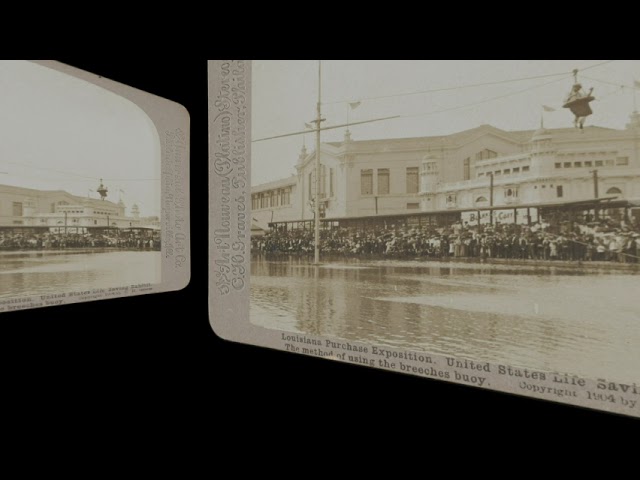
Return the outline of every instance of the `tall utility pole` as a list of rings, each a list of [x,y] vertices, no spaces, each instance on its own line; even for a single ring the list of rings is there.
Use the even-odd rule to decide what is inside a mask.
[[[315,191],[314,214],[315,225],[314,246],[314,264],[318,265],[320,262],[319,256],[320,230],[320,199],[319,195],[320,191],[320,148],[321,140],[320,136],[322,119],[321,114],[321,61],[318,62],[318,93],[316,125],[316,145],[315,168]]]
[[[314,263],[319,265],[320,223],[320,183],[321,179],[320,170],[320,145],[321,147],[320,136],[321,130],[328,130],[351,126],[376,122],[398,118],[400,118],[400,115],[391,116],[326,127],[321,129],[321,122],[326,121],[321,115],[321,61],[319,61],[318,68],[318,89],[317,118],[310,123],[315,123],[316,139],[315,172],[315,186],[308,188],[315,190],[314,209],[315,242],[314,254]],[[311,130],[311,126],[305,124],[308,128],[303,131],[289,133],[252,140],[252,142],[256,142],[298,135],[303,135],[308,134]],[[101,183],[100,187],[106,189]]]
[[[493,213],[494,193],[494,176],[493,172],[489,172],[490,180],[490,197],[489,201],[490,211],[490,225],[493,225]]]
[[[599,194],[598,189],[598,171],[599,170],[595,169],[591,172],[593,174],[593,178],[594,198],[598,199]],[[595,205],[594,206],[594,216],[597,221],[599,217],[598,207],[597,204]]]

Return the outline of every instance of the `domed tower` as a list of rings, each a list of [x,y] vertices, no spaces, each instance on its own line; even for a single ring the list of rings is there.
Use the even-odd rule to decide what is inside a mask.
[[[436,208],[435,195],[437,191],[437,186],[439,182],[440,162],[440,158],[434,154],[431,153],[424,156],[421,167],[420,178],[420,192],[423,197],[423,210],[435,210]]]
[[[106,200],[105,199],[107,196],[108,192],[108,188],[104,186],[103,181],[103,179],[100,179],[100,184],[96,190],[99,195],[100,195],[102,200]]]
[[[136,219],[138,219],[140,215],[140,213],[139,208],[137,204],[133,204],[132,208],[131,209],[131,215]]]
[[[119,215],[124,216],[126,208],[126,206],[122,198],[120,198],[117,205],[118,205]]]
[[[550,132],[541,124],[540,128],[535,131],[530,141],[531,147],[531,160],[530,171],[533,176],[543,176],[553,173],[555,157],[557,149],[553,142],[553,138]]]

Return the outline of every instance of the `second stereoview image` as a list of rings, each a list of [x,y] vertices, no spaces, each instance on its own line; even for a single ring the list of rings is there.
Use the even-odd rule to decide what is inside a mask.
[[[640,302],[640,116],[636,103],[640,94],[640,63],[633,61],[259,61],[210,65],[212,224],[212,321],[215,331],[227,338],[315,356],[634,415],[640,413]],[[231,304],[240,313],[234,317],[224,314]]]

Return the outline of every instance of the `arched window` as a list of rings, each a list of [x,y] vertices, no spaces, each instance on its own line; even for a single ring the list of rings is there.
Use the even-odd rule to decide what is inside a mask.
[[[515,198],[518,197],[518,191],[517,187],[508,187],[504,189],[504,196],[505,198],[510,200]]]
[[[497,152],[488,149],[484,149],[483,151],[476,153],[475,159],[478,160],[483,160],[488,159],[495,158],[498,156]]]
[[[615,187],[610,187],[606,192],[606,194],[621,194],[622,192],[619,188]]]
[[[484,203],[488,202],[487,198],[483,196],[479,196],[481,197],[476,198],[476,203]]]
[[[438,172],[438,166],[437,162],[433,161],[429,161],[427,162],[423,162],[423,170],[426,174],[431,175],[436,175]]]

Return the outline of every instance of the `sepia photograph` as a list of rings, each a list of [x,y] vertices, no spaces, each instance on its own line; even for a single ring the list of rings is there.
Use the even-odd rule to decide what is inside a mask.
[[[0,61],[0,300],[7,310],[24,306],[21,299],[37,296],[38,302],[26,305],[37,306],[73,301],[74,297],[91,298],[90,294],[102,295],[114,288],[129,294],[132,285],[144,289],[161,282],[161,144],[158,132],[148,114],[131,100],[76,76],[62,72],[48,65],[27,61]]]
[[[491,61],[251,61],[251,128],[242,155],[250,157],[250,201],[238,180],[246,172],[232,163],[243,133],[233,128],[244,123],[231,94],[241,78],[232,65],[216,64],[210,72],[210,116],[213,192],[220,196],[212,204],[212,323],[219,336],[298,353],[636,416],[640,413],[640,305],[636,300],[640,278],[640,62],[615,60]],[[249,279],[233,290],[241,263],[251,270]],[[234,245],[249,243],[251,253],[234,261]],[[233,320],[225,311],[231,307],[240,313]],[[250,218],[242,201],[251,203]]]

